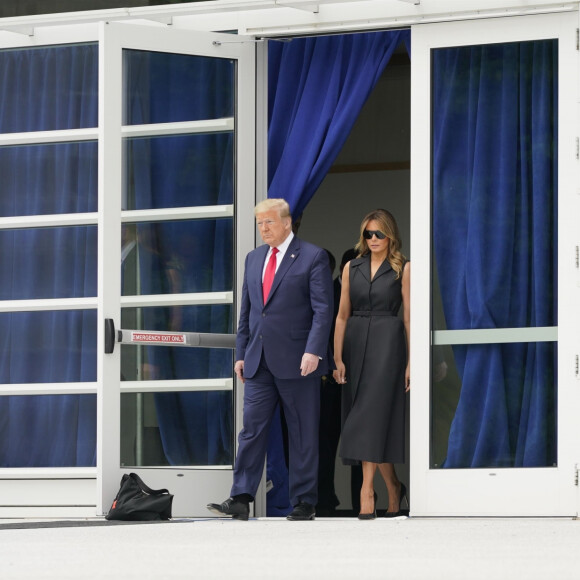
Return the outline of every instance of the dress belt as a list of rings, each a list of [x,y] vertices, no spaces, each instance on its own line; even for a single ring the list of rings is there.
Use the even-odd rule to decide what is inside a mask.
[[[352,316],[370,317],[375,316],[397,316],[397,313],[393,311],[388,311],[370,310],[364,311],[360,310],[356,310],[352,312]]]

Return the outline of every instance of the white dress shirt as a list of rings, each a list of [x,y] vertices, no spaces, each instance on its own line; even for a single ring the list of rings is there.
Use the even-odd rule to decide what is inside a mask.
[[[291,232],[281,245],[277,247],[278,253],[276,256],[276,273],[288,248],[294,236],[294,232]],[[266,268],[272,253],[272,248],[270,248],[267,253],[263,268],[262,277],[263,282]]]

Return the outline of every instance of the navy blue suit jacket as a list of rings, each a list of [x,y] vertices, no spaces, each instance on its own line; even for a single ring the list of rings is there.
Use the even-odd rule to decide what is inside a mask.
[[[262,284],[262,273],[269,246],[263,245],[249,253],[246,258],[239,323],[236,344],[236,360],[244,360],[244,377],[251,378],[256,373],[263,352],[268,368],[277,379],[301,379],[300,365],[304,353],[310,353],[321,357],[317,370],[310,377],[325,375],[332,364],[328,347],[333,315],[333,299],[332,278],[327,253],[319,247],[294,237],[291,242],[276,273],[267,302],[263,305]]]

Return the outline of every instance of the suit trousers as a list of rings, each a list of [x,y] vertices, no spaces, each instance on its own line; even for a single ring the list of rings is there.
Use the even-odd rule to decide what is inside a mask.
[[[291,506],[295,506],[300,502],[307,502],[313,505],[317,504],[318,468],[319,452],[320,376],[309,376],[296,379],[279,379],[272,375],[262,355],[258,370],[252,378],[247,378],[244,385],[244,410],[243,415],[244,425],[238,437],[239,446],[235,462],[231,495],[248,494],[255,497],[262,476],[267,448],[270,426],[278,401],[282,405],[288,428],[289,458],[289,491]]]

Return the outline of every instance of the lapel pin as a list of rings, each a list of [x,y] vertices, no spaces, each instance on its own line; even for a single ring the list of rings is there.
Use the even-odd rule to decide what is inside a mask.
[[[291,258],[295,258],[295,255],[293,254],[291,254]]]

